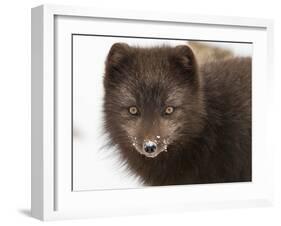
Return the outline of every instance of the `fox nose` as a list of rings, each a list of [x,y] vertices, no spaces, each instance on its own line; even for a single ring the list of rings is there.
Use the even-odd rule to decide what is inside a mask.
[[[156,143],[155,143],[151,141],[148,141],[144,143],[144,149],[146,153],[151,153],[155,152],[157,147]]]

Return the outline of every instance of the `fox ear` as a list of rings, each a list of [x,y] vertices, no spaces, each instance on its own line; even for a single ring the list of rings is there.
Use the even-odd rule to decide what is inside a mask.
[[[107,64],[114,66],[118,65],[128,54],[130,50],[130,48],[128,44],[124,43],[114,43],[111,48],[107,57]]]
[[[178,45],[180,46],[176,46],[175,49],[174,59],[177,64],[182,67],[183,70],[192,74],[196,74],[197,70],[197,64],[195,56],[191,48],[186,45]]]

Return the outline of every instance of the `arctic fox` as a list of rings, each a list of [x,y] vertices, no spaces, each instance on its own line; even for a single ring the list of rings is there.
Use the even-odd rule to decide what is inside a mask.
[[[124,43],[116,43],[111,48],[106,60],[104,82],[105,93],[104,100],[104,128],[109,135],[111,144],[116,145],[123,161],[133,173],[141,178],[145,185],[171,185],[205,183],[236,182],[251,181],[251,58],[229,57],[198,65],[195,54],[189,46],[183,45],[174,47],[168,46],[160,46],[145,48],[130,46]]]

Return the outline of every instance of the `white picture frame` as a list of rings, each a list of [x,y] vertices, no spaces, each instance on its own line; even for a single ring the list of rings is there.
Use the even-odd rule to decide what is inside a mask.
[[[103,10],[79,7],[48,5],[44,5],[32,9],[32,135],[32,179],[31,212],[33,217],[43,220],[49,220],[79,218],[147,213],[153,213],[169,211],[181,211],[198,209],[240,207],[249,207],[271,205],[273,201],[273,183],[272,172],[273,154],[266,141],[266,128],[267,100],[269,96],[272,83],[273,41],[273,24],[271,20],[247,18],[189,15],[146,12],[127,12],[112,10]],[[209,27],[225,30],[219,37],[217,33],[211,30],[201,34],[201,38],[190,35],[189,39],[237,41],[248,41],[254,43],[253,66],[253,141],[253,181],[248,183],[211,184],[199,185],[151,187],[135,189],[75,192],[70,177],[71,173],[71,153],[66,149],[71,148],[71,143],[66,146],[59,146],[61,139],[68,140],[72,132],[71,123],[61,124],[67,137],[58,136],[56,129],[60,119],[57,105],[56,94],[62,89],[71,90],[67,82],[57,90],[58,83],[56,76],[58,72],[56,56],[59,42],[55,42],[57,33],[61,31],[62,36],[76,33],[78,28],[84,33],[94,29],[95,33],[105,34],[98,24],[105,20],[114,23],[121,23],[126,22],[126,26],[132,26],[137,23],[146,28],[146,35],[154,32],[151,26],[164,25],[172,27],[165,33],[167,38],[173,30],[180,36],[179,30],[186,26],[200,27],[203,31]],[[127,36],[143,36],[141,32],[131,29],[125,33],[125,28],[122,35]],[[56,27],[57,18],[72,18],[71,27],[67,21]],[[112,24],[105,29],[112,29],[111,35],[118,35],[118,30]],[[70,102],[66,102],[65,111],[68,111]],[[66,45],[70,44],[71,38],[66,40]],[[71,68],[68,68],[66,74],[71,73]],[[91,22],[98,26],[92,28]],[[72,117],[69,111],[67,117]],[[58,148],[63,151],[57,152]],[[64,109],[64,105],[60,109]]]

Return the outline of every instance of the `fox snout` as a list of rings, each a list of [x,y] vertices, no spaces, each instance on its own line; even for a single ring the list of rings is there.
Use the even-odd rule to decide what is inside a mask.
[[[149,154],[154,153],[157,149],[157,144],[155,142],[148,140],[149,141],[144,141],[143,146],[144,151]]]
[[[142,139],[137,139],[137,137],[136,136],[133,140],[133,147],[141,154],[147,156],[145,157],[153,158],[157,156],[162,152],[166,152],[167,150],[167,144],[168,144],[166,139],[160,139],[160,136],[159,136],[154,137],[156,138],[152,137],[149,139],[148,138]]]
[[[169,139],[168,134],[165,133],[165,131],[161,130],[161,126],[159,121],[153,120],[151,123],[151,120],[146,120],[145,122],[139,125],[139,127],[134,130],[128,131],[130,132],[129,137],[132,143],[131,147],[135,150],[140,154],[145,156],[149,158],[153,158],[157,157],[160,153],[167,152],[168,145],[170,140]]]

